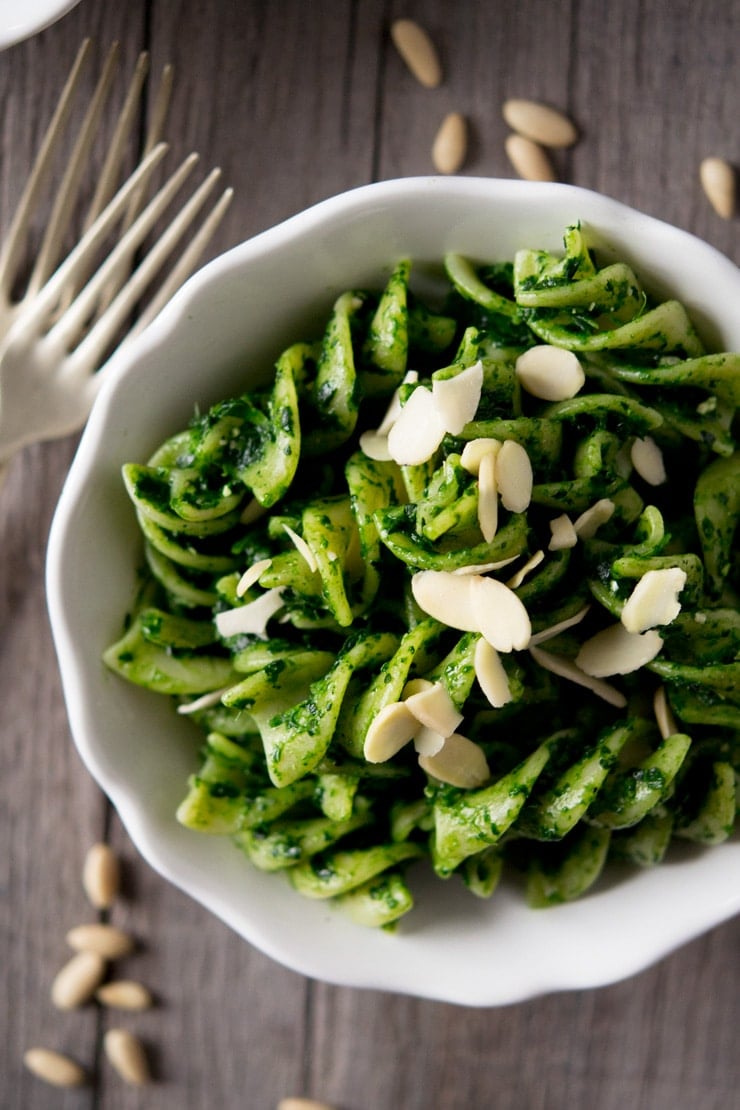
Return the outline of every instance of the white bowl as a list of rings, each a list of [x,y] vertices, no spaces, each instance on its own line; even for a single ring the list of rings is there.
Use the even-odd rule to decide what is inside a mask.
[[[54,23],[76,6],[79,0],[0,0],[0,50],[4,49],[31,37]]]
[[[278,962],[316,979],[478,1006],[502,1005],[554,990],[600,986],[630,975],[740,910],[740,842],[735,838],[718,848],[689,852],[651,871],[631,871],[574,903],[542,911],[527,909],[520,892],[504,885],[489,902],[462,895],[459,884],[422,876],[414,881],[418,903],[395,934],[363,929],[322,903],[304,901],[281,878],[256,871],[227,839],[197,835],[179,826],[174,815],[193,764],[193,725],[175,714],[170,701],[126,683],[103,667],[100,652],[117,636],[134,594],[141,539],[119,473],[124,461],[145,460],[166,436],[186,425],[194,409],[231,395],[266,373],[287,344],[310,335],[340,290],[379,283],[393,260],[404,254],[419,262],[436,262],[450,248],[483,260],[508,259],[521,246],[560,249],[564,227],[580,219],[657,290],[681,298],[710,341],[725,349],[740,349],[740,272],[733,263],[690,235],[589,191],[563,185],[432,177],[371,184],[323,202],[215,259],[194,277],[148,330],[120,356],[90,418],[55,514],[48,550],[48,600],[72,732],[83,760],[116,807],[134,843],[150,864]]]

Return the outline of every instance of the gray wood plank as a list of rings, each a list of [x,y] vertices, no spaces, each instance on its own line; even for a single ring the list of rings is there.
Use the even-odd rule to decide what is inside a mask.
[[[371,180],[377,72],[378,5],[281,0],[277,4],[221,5],[220,16],[203,35],[203,7],[196,3],[154,4],[152,24],[152,54],[154,66],[173,60],[177,75],[171,117],[177,124],[180,145],[202,152],[205,164],[220,163],[225,181],[236,189],[237,201],[227,215],[217,242],[231,245],[333,194]]]
[[[573,70],[573,96],[584,137],[573,152],[572,181],[605,193],[695,233],[738,261],[740,257],[740,229],[737,219],[727,222],[716,215],[704,196],[698,180],[699,163],[706,155],[719,155],[736,164],[740,158],[737,118],[740,95],[740,77],[736,66],[728,63],[740,40],[740,4],[683,0],[670,4],[632,4],[620,9],[608,4],[582,5],[574,39],[578,61]]]
[[[11,462],[0,498],[0,625],[0,682],[5,693],[0,703],[0,734],[3,743],[2,854],[0,933],[2,940],[2,993],[6,1002],[0,1047],[0,1101],[8,1110],[93,1105],[93,1089],[66,1094],[48,1088],[22,1069],[22,1054],[30,1045],[41,1044],[71,1053],[88,1069],[95,1063],[98,1018],[91,1007],[71,1014],[54,1011],[48,995],[53,976],[72,953],[63,939],[67,928],[95,917],[81,887],[80,871],[86,847],[103,834],[105,807],[102,795],[83,767],[70,739],[46,613],[43,576],[46,540],[53,510],[76,443],[75,438],[26,450]],[[136,4],[120,9],[84,4],[54,28],[0,55],[0,102],[2,109],[0,227],[6,229],[39,143],[81,40],[92,33],[104,52],[115,37],[122,41],[121,77],[111,94],[111,106],[120,103],[141,39],[141,10]],[[100,55],[96,52],[79,103],[84,104],[98,70]],[[44,219],[34,220],[32,242],[36,240]]]
[[[461,0],[453,6],[443,0],[427,0],[406,4],[397,1],[390,5],[386,27],[394,18],[415,17],[429,32],[439,51],[444,80],[436,90],[422,87],[410,74],[386,36],[379,160],[381,178],[434,173],[431,150],[437,130],[449,111],[461,112],[467,120],[470,139],[469,154],[461,172],[472,175],[509,178],[515,175],[503,148],[508,129],[501,115],[501,106],[508,97],[528,97],[547,101],[564,110],[569,110],[569,77],[572,49],[569,3],[553,4],[543,0],[525,0],[515,5],[494,5]],[[559,171],[565,172],[567,157],[555,156]]]
[[[495,1105],[497,1110],[542,1110],[596,1107],[606,1110],[626,1105],[641,1110],[675,1107],[679,1110],[709,1110],[730,1103],[738,1067],[732,1049],[738,963],[738,926],[728,925],[697,941],[654,968],[623,983],[595,991],[562,993],[499,1009],[469,1009],[378,994],[321,987],[317,990],[315,1008],[316,1042],[311,1092],[351,1110],[379,1110],[390,1105],[419,1110],[430,1105],[459,1110]],[[697,1005],[708,982],[713,982],[712,997],[704,1007]],[[338,1029],[344,1030],[342,1052],[332,1043]],[[342,1101],[354,1086],[363,1096]],[[726,987],[718,983],[726,966]]]

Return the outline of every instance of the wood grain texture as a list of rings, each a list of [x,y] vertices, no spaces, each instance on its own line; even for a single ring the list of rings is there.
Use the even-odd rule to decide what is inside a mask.
[[[726,1110],[739,1104],[740,1068],[735,1036],[740,1018],[740,927],[729,921],[632,979],[599,990],[558,994],[498,1010],[478,1010],[314,983],[274,964],[153,872],[137,853],[71,745],[45,609],[43,565],[50,518],[75,446],[75,437],[25,451],[12,462],[0,499],[0,734],[4,777],[0,788],[2,988],[7,1004],[0,1012],[0,1105],[5,1109],[271,1110],[285,1094],[311,1095],[344,1110],[593,1110]],[[668,3],[526,0],[505,6],[478,0],[250,0],[129,0],[125,5],[83,0],[57,25],[0,55],[0,228],[5,229],[67,70],[81,39],[91,33],[101,48],[120,38],[125,72],[141,48],[150,48],[154,72],[174,61],[177,77],[168,130],[172,162],[194,148],[202,155],[202,172],[219,163],[237,196],[209,252],[213,254],[333,193],[378,178],[430,173],[432,138],[447,111],[465,113],[472,139],[463,173],[510,177],[500,105],[509,95],[540,98],[568,111],[579,125],[580,142],[554,158],[561,179],[599,190],[698,233],[740,263],[740,221],[717,217],[698,188],[698,161],[709,153],[740,163],[739,0],[678,0]],[[124,860],[124,892],[109,918],[137,935],[138,949],[115,969],[150,985],[157,1005],[145,1014],[52,1011],[47,990],[66,954],[64,931],[96,916],[81,891],[80,872],[86,848],[102,836],[108,838]],[[440,48],[445,78],[439,89],[427,90],[412,79],[389,41],[391,18],[419,18]],[[102,1033],[115,1023],[140,1033],[150,1053],[156,1082],[145,1093],[125,1086],[99,1056]],[[91,1071],[92,1083],[77,1093],[52,1091],[22,1070],[22,1052],[33,1043],[72,1052]]]

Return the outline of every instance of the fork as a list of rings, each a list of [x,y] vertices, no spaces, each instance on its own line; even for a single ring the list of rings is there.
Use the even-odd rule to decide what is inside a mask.
[[[25,445],[66,435],[82,427],[109,368],[112,354],[144,329],[195,268],[231,200],[234,190],[226,189],[214,201],[196,231],[195,224],[219,181],[220,169],[212,170],[162,230],[158,226],[199,159],[191,153],[148,200],[148,188],[168,148],[159,138],[167,111],[172,75],[171,66],[163,72],[139,162],[125,181],[116,189],[128,143],[137,119],[148,67],[147,54],[140,55],[109,144],[92,201],[77,241],[61,261],[85,170],[88,164],[119,54],[116,43],[110,51],[71,150],[31,272],[20,296],[13,294],[22,277],[22,261],[32,216],[62,140],[91,44],[87,39],[77,56],[37,156],[0,255],[0,467],[3,473],[11,456]],[[190,229],[193,235],[155,291],[150,287]],[[154,242],[147,246],[146,239],[154,231]]]

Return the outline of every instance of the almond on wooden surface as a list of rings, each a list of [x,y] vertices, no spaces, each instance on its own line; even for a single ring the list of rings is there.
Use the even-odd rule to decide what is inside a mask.
[[[130,934],[115,926],[98,922],[81,924],[68,931],[66,938],[69,945],[76,950],[95,952],[107,959],[116,959],[130,954],[136,945],[134,939]]]
[[[126,1029],[114,1028],[106,1032],[103,1039],[103,1045],[105,1054],[112,1066],[122,1079],[133,1085],[142,1086],[150,1082],[151,1076],[147,1056],[143,1045],[139,1038]]]
[[[100,1003],[111,1008],[135,1011],[145,1010],[152,1006],[153,1000],[151,993],[143,984],[133,980],[113,980],[104,984],[95,992],[95,996]]]
[[[577,130],[571,119],[563,112],[549,105],[526,98],[512,98],[505,101],[502,108],[503,118],[515,132],[543,145],[553,147],[567,147],[575,143],[578,136]]]
[[[733,166],[724,159],[712,156],[702,160],[699,172],[700,180],[705,193],[716,213],[724,219],[730,219],[734,215],[736,200],[736,173]]]
[[[517,173],[525,180],[548,181],[556,181],[555,171],[549,156],[541,145],[526,137],[517,133],[512,133],[505,139],[505,149],[510,162]]]
[[[109,909],[118,895],[120,886],[120,865],[117,857],[109,845],[102,842],[91,846],[86,855],[83,867],[82,881],[85,892],[92,905],[98,909]]]
[[[104,978],[107,966],[106,961],[99,953],[92,951],[79,951],[59,970],[53,981],[50,994],[53,1005],[60,1010],[70,1010],[79,1007],[91,999]]]
[[[65,1054],[43,1047],[34,1047],[27,1050],[24,1055],[24,1064],[36,1077],[56,1087],[65,1088],[81,1086],[86,1080],[86,1071],[74,1060]]]
[[[435,88],[442,82],[442,70],[437,49],[427,31],[416,21],[409,19],[396,19],[391,26],[391,38],[400,55],[415,78],[427,88]]]
[[[466,118],[460,113],[454,111],[447,114],[439,127],[432,146],[432,161],[438,172],[444,174],[455,174],[461,169],[465,162],[467,154],[468,139]]]

